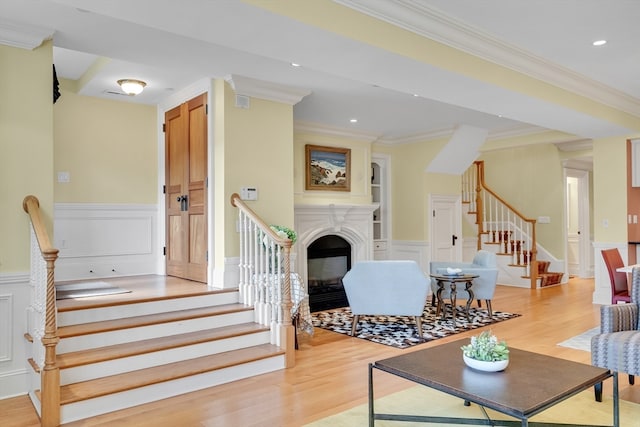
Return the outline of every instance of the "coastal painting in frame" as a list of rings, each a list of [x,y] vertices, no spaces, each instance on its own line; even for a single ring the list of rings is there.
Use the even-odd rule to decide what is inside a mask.
[[[344,148],[330,147],[311,145],[305,145],[306,159],[305,165],[306,175],[306,190],[343,191],[350,191],[350,156],[351,150]]]

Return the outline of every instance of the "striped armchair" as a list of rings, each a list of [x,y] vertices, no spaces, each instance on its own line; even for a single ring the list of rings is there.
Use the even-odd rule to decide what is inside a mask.
[[[622,372],[629,374],[629,383],[634,385],[634,375],[640,375],[640,332],[639,327],[640,305],[640,267],[634,267],[632,273],[631,303],[626,304],[606,305],[601,306],[601,320],[600,333],[591,338],[591,353],[592,365],[608,369],[615,373]],[[602,400],[602,383],[595,386],[595,394],[597,402]]]

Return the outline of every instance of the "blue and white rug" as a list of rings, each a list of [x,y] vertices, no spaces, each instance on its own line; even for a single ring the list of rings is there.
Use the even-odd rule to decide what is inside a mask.
[[[591,337],[599,333],[600,329],[600,326],[597,326],[582,333],[557,344],[559,346],[571,348],[585,351],[590,352],[591,347]]]

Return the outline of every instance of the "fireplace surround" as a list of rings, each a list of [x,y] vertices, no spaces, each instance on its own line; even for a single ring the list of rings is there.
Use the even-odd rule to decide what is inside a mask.
[[[334,204],[322,205],[310,205],[294,205],[294,226],[298,236],[297,242],[293,247],[295,254],[296,270],[307,284],[308,282],[308,250],[310,245],[323,236],[339,236],[347,242],[351,249],[350,259],[352,264],[361,261],[373,259],[373,211],[378,208],[379,204],[355,205],[338,205]]]

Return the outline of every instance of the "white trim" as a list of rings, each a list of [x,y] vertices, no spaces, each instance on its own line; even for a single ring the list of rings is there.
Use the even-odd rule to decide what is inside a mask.
[[[28,284],[30,280],[30,274],[27,270],[27,272],[15,273],[0,273],[0,286],[5,285]]]
[[[293,87],[255,79],[239,75],[230,75],[225,79],[231,86],[237,95],[243,95],[281,103],[290,105],[294,105],[298,103],[306,96],[312,93],[310,90],[300,89]]]
[[[412,32],[529,76],[547,82],[556,86],[636,116],[640,114],[640,100],[620,91],[546,60],[520,48],[497,39],[488,33],[457,20],[421,2],[414,0],[391,0],[376,2],[365,0],[333,0],[340,4]]]
[[[17,22],[4,19],[0,19],[0,44],[19,48],[32,50],[42,45],[45,40],[52,39],[55,31],[49,28],[40,27]]]

